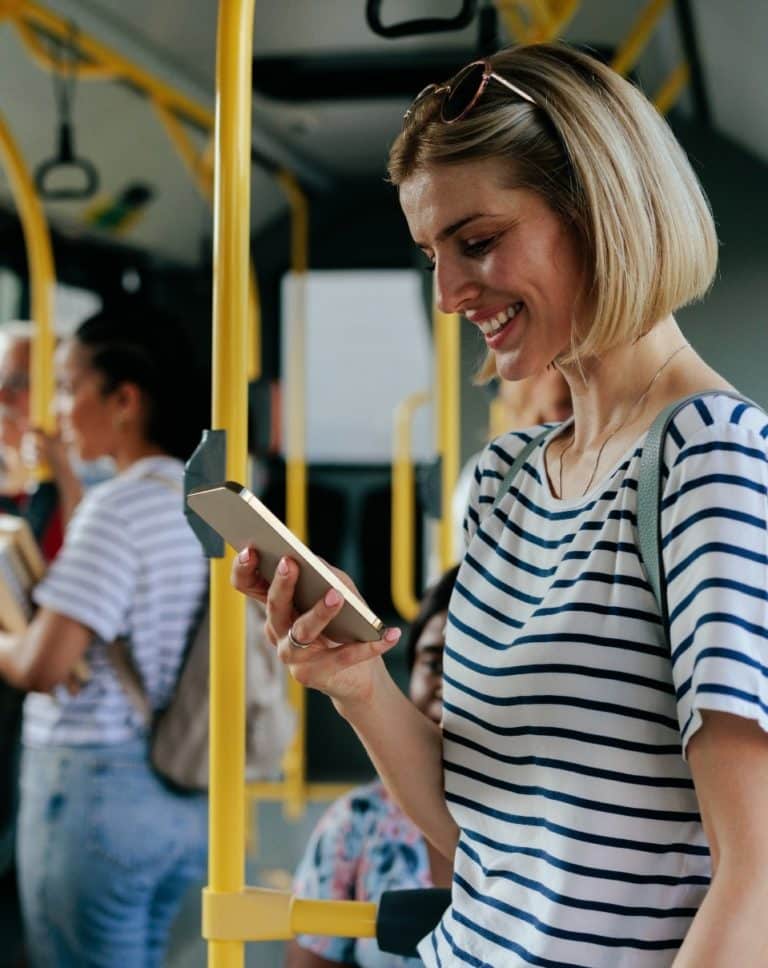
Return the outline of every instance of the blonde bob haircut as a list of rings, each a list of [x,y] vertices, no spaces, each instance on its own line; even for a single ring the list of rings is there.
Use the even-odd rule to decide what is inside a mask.
[[[637,340],[669,314],[707,293],[717,266],[717,238],[709,205],[685,154],[654,106],[631,84],[597,60],[565,45],[544,44],[504,49],[489,58],[492,69],[531,96],[534,105],[516,96],[491,78],[476,105],[460,120],[449,125],[440,121],[441,96],[427,97],[418,103],[390,151],[388,170],[391,182],[398,187],[415,172],[437,166],[497,158],[508,163],[508,187],[523,187],[537,192],[574,232],[584,260],[585,282],[580,309],[581,328],[572,330],[570,353],[558,360],[562,363],[600,355],[611,348]],[[494,367],[484,367],[486,377],[494,375]]]

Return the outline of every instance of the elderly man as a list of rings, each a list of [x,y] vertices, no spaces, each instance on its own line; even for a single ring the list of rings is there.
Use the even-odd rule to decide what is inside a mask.
[[[55,481],[38,483],[22,456],[24,437],[31,440],[29,377],[32,335],[32,324],[24,321],[14,321],[0,325],[0,512],[21,514],[27,518],[46,558],[50,560],[57,553],[62,541],[62,529],[80,498],[82,488],[70,465],[63,447],[56,436],[37,435],[37,449],[43,459],[50,465]]]
[[[22,438],[29,426],[29,376],[31,337],[31,325],[23,322],[11,322],[0,327],[0,445],[2,449],[3,473],[2,492],[15,494],[24,489],[29,471],[25,469],[20,457]]]

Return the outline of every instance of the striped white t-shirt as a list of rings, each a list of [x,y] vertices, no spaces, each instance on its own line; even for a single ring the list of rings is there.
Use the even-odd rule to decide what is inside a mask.
[[[203,596],[208,571],[200,546],[183,513],[182,482],[183,464],[172,457],[144,457],[113,479],[93,487],[82,500],[66,532],[64,545],[34,594],[35,603],[82,623],[96,634],[85,656],[92,676],[75,697],[62,685],[48,695],[33,693],[25,699],[23,742],[32,746],[110,744],[134,738],[142,728],[141,718],[123,691],[102,644],[126,636],[154,709],[164,706],[172,691],[191,624]]]
[[[480,460],[467,518],[468,546],[450,606],[444,669],[444,772],[447,803],[460,829],[451,906],[434,932],[419,945],[426,965],[567,968],[658,968],[670,966],[708,887],[712,868],[685,753],[686,744],[701,724],[700,709],[720,710],[752,719],[768,730],[768,417],[759,409],[720,395],[699,398],[679,412],[665,440],[662,515],[663,554],[668,586],[671,656],[637,547],[636,502],[642,438],[603,481],[583,498],[561,501],[553,497],[544,468],[544,451],[557,428],[536,448],[496,510],[489,513],[504,474],[532,433],[511,433],[490,444]]]

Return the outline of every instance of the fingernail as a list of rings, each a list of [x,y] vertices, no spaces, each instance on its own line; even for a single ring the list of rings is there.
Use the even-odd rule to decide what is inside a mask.
[[[392,627],[386,630],[383,636],[384,640],[389,643],[395,643],[400,639],[401,635],[401,629]]]
[[[279,562],[277,567],[278,573],[282,576],[288,575],[289,571],[287,562],[285,558],[281,558]]]
[[[334,607],[342,601],[342,597],[336,589],[332,588],[325,594],[324,602],[327,607]]]
[[[243,564],[247,564],[250,558],[251,550],[250,548],[246,547],[238,553],[238,558],[239,562]]]

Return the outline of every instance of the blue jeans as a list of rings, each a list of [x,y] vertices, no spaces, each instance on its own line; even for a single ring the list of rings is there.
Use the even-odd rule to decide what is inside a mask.
[[[28,951],[33,968],[157,968],[161,965],[170,927],[188,885],[204,877],[207,851],[207,799],[204,795],[180,796],[168,790],[149,768],[145,739],[117,745],[39,749],[25,748],[22,755],[21,796],[17,844],[20,891]]]

